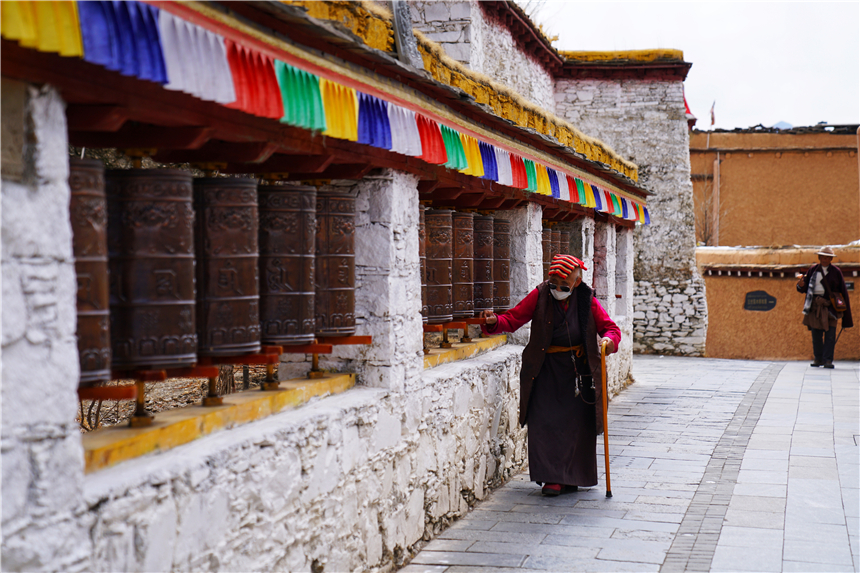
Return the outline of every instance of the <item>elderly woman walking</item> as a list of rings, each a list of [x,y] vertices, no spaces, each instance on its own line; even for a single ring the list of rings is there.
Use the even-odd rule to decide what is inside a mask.
[[[833,363],[836,335],[837,320],[842,319],[842,328],[852,328],[853,322],[846,284],[841,270],[831,263],[835,255],[831,248],[825,246],[817,253],[820,263],[813,266],[804,274],[797,274],[798,281],[796,286],[797,290],[806,296],[803,309],[803,323],[811,331],[814,359],[810,366],[834,369]]]
[[[513,332],[531,320],[530,340],[523,353],[523,362],[520,375],[520,425],[528,424],[529,471],[531,480],[543,484],[542,493],[551,496],[558,495],[563,489],[574,490],[579,486],[597,485],[596,436],[603,432],[601,392],[603,388],[599,344],[607,341],[607,354],[617,351],[621,336],[620,330],[594,296],[593,290],[581,280],[581,271],[586,269],[582,261],[570,255],[557,255],[553,258],[548,280],[539,285],[517,305],[505,314],[496,316],[491,310],[481,313],[486,319],[485,333]]]

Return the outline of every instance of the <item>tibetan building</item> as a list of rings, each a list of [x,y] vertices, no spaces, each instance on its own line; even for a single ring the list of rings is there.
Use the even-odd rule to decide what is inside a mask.
[[[515,4],[508,2],[393,2],[395,14],[372,2],[2,2],[2,261],[3,565],[5,570],[365,570],[404,562],[419,539],[430,539],[525,464],[525,430],[517,425],[521,351],[529,332],[481,338],[480,310],[506,311],[543,280],[548,257],[566,251],[586,260],[588,281],[625,334],[620,352],[610,359],[610,394],[620,391],[630,378],[634,316],[634,241],[659,244],[656,219],[676,210],[661,181],[644,182],[631,157],[647,143],[617,130],[610,134],[618,154],[600,132],[617,119],[589,109],[585,94],[618,84],[664,89],[665,122],[651,127],[655,137],[670,138],[686,121],[679,92],[688,67],[680,53],[610,57],[609,62],[558,53]],[[676,224],[672,241],[649,250],[649,260],[687,240]]]

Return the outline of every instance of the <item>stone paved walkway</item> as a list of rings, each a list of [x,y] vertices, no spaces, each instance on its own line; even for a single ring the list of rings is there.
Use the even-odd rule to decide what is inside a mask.
[[[525,472],[504,486],[424,548],[402,572],[456,573],[470,571],[860,571],[860,482],[860,385],[856,363],[838,363],[835,370],[816,369],[799,362],[765,362],[637,356],[634,360],[635,383],[610,403],[610,455],[613,498],[606,499],[602,457],[598,458],[600,485],[554,498],[544,498]]]

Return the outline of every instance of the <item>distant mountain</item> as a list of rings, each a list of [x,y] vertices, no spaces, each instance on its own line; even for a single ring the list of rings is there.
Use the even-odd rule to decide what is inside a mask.
[[[790,129],[794,127],[790,124],[786,122],[782,121],[780,121],[772,126],[773,128],[782,130],[786,129]]]

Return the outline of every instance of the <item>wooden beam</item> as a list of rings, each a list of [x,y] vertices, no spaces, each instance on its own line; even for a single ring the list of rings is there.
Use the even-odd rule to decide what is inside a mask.
[[[160,152],[153,158],[157,161],[167,163],[202,163],[213,162],[246,163],[257,164],[265,161],[275,153],[280,147],[276,143],[268,142],[247,142],[243,143],[214,140],[207,143],[198,149],[192,150],[172,151]],[[251,171],[256,173],[256,165],[247,167],[245,172]]]
[[[114,105],[72,105],[68,106],[66,111],[67,125],[69,131],[117,132],[129,118],[129,111],[125,108]]]
[[[117,148],[121,149],[136,148],[146,148],[188,150],[195,150],[201,148],[210,138],[214,130],[209,127],[164,127],[142,124],[125,124],[120,130],[111,132],[87,131],[69,131],[69,142],[73,145],[81,147],[98,148]]]
[[[253,165],[253,173],[292,173],[296,172],[309,173],[322,173],[331,165],[334,159],[334,155],[293,155],[274,153],[269,159]],[[231,163],[222,172],[229,173],[247,173],[249,168],[247,163]]]

